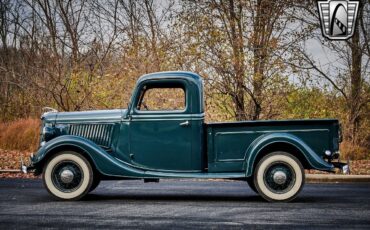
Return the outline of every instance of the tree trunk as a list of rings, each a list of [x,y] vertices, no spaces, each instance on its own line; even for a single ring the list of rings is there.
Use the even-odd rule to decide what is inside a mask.
[[[157,71],[156,72],[160,71],[160,62],[157,49],[157,31],[158,27],[156,27],[155,16],[152,6],[153,4],[153,0],[146,0],[144,1],[148,18],[149,22],[151,36],[150,40],[151,46],[151,51],[154,64],[153,66],[152,64],[153,71]]]
[[[244,59],[243,40],[241,20],[242,8],[241,4],[237,5],[237,13],[235,9],[235,5],[233,0],[229,0],[229,15],[230,19],[231,39],[231,43],[233,51],[233,65],[235,73],[235,92],[233,95],[233,100],[235,107],[235,118],[239,121],[247,119],[244,102],[245,102],[244,95]]]
[[[269,23],[268,19],[271,15],[268,14],[268,1],[258,0],[256,7],[256,14],[254,19],[253,28],[253,35],[252,40],[254,56],[253,59],[253,79],[252,83],[253,87],[253,96],[255,97],[250,100],[250,120],[256,120],[260,119],[261,109],[262,93],[263,83],[265,78],[264,74],[265,65],[267,57],[266,52],[268,44],[269,38],[271,32],[267,30],[268,23]]]
[[[361,100],[362,76],[361,77],[362,54],[360,40],[359,27],[357,23],[356,25],[355,31],[350,44],[351,54],[351,59],[352,63],[351,66],[350,79],[351,79],[349,103],[348,102],[349,112],[349,139],[353,144],[357,143],[357,134],[361,117],[360,118]],[[359,9],[359,17],[362,18],[362,13],[363,7],[361,3]]]

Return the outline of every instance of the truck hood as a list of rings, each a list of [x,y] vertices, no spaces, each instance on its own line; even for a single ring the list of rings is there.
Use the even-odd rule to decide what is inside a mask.
[[[116,109],[114,110],[94,110],[90,111],[68,112],[52,112],[44,113],[41,118],[44,122],[49,123],[73,123],[96,122],[117,122],[121,121],[122,117],[125,117],[127,113],[127,109]]]

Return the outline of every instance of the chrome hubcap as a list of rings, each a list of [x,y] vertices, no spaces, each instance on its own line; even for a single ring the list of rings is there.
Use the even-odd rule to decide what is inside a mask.
[[[273,179],[275,183],[281,185],[285,183],[287,179],[287,176],[285,172],[281,171],[278,171],[273,174]]]
[[[270,191],[277,194],[281,194],[286,192],[290,190],[293,186],[295,182],[295,175],[294,171],[290,165],[285,163],[286,162],[275,162],[270,165],[269,166],[264,173],[264,180],[265,184]]]
[[[68,193],[77,190],[82,183],[84,178],[84,176],[83,172],[81,168],[76,162],[68,160],[64,160],[66,161],[62,161],[55,165],[52,171],[52,179],[53,183],[58,190]]]
[[[62,182],[67,184],[72,182],[74,177],[74,173],[70,170],[68,169],[66,169],[62,171],[60,175],[60,178]]]

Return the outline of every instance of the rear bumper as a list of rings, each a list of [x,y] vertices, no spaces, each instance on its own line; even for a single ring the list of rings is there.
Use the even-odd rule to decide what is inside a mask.
[[[334,168],[339,168],[343,174],[350,174],[350,169],[349,162],[343,163],[345,162],[341,162],[337,161],[339,162],[330,162],[333,164]]]

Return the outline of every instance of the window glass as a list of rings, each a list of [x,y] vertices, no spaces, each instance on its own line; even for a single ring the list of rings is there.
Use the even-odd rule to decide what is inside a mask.
[[[141,103],[139,101],[138,109],[142,111],[158,111],[179,110],[184,110],[186,106],[185,93],[182,88],[148,88],[144,93]]]

